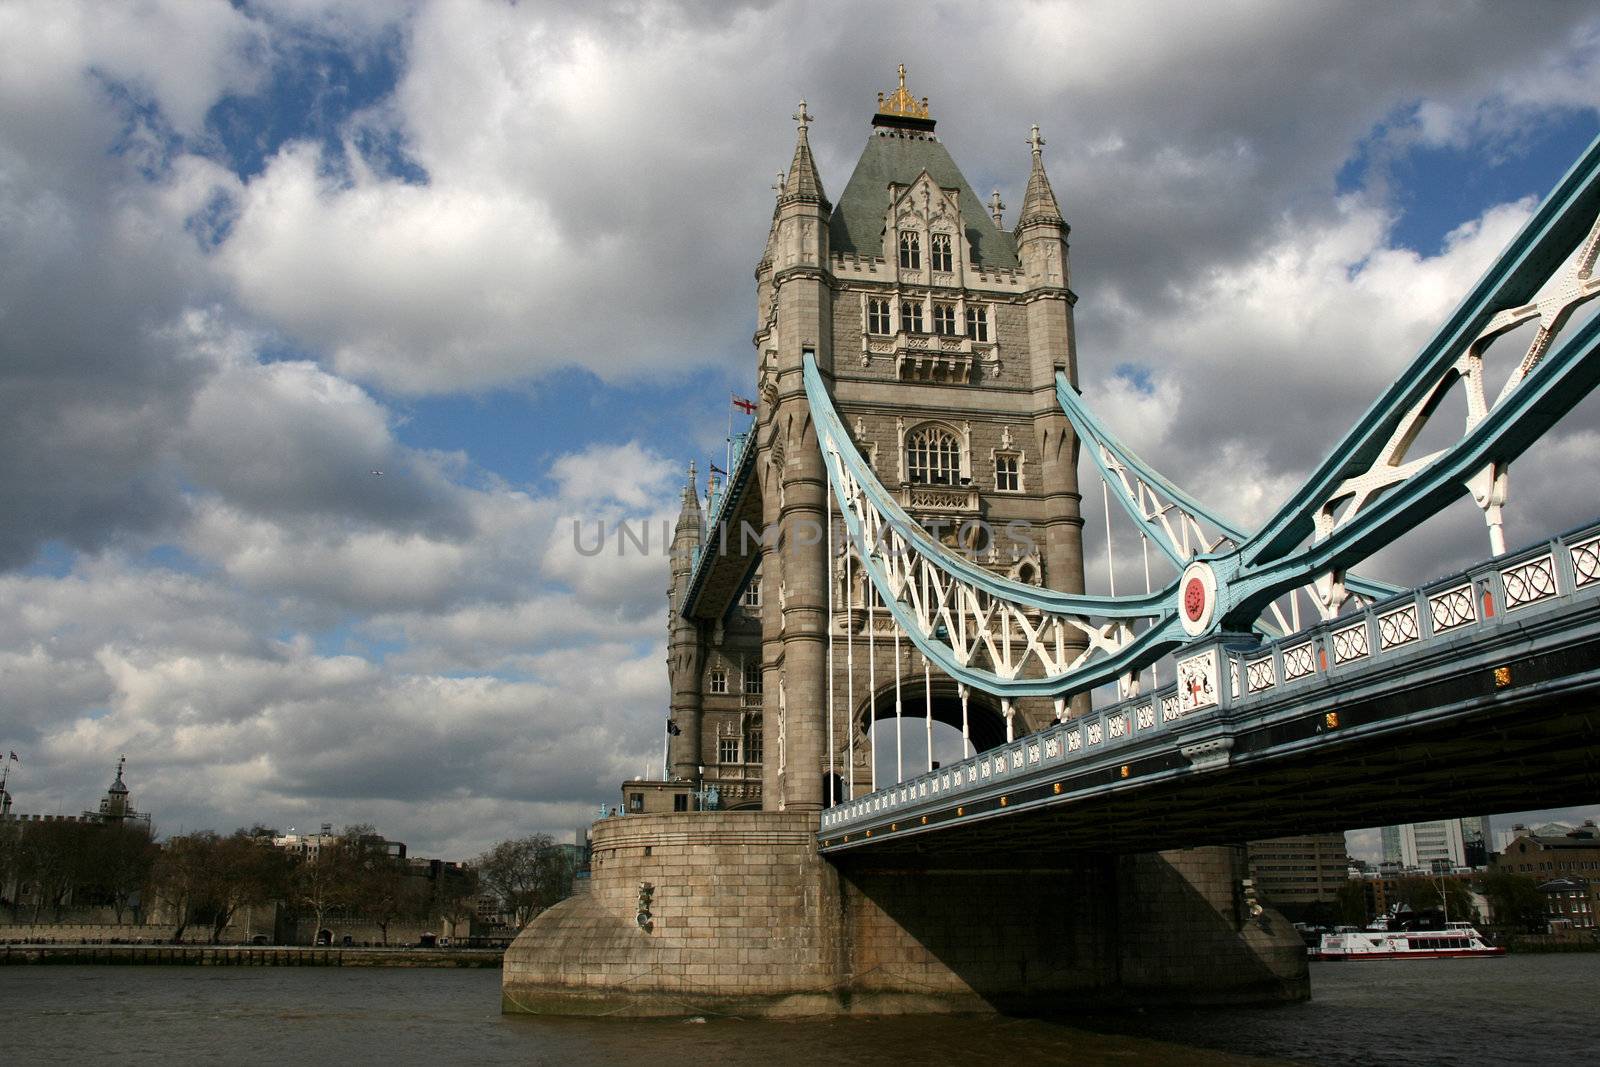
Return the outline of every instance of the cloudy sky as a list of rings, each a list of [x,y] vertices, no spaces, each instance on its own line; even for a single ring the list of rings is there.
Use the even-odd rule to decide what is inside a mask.
[[[125,751],[131,788],[162,830],[369,821],[423,853],[462,857],[519,831],[571,831],[628,776],[657,765],[665,700],[662,558],[582,559],[572,549],[572,518],[666,518],[687,460],[721,455],[727,393],[752,389],[753,272],[770,216],[772,178],[792,152],[794,101],[806,97],[826,189],[842,191],[876,98],[902,60],[973,186],[1020,203],[1034,121],[1072,231],[1084,391],[1147,458],[1245,524],[1265,517],[1394,374],[1600,127],[1600,21],[1586,5],[1379,5],[1074,3],[987,10],[968,4],[377,3],[0,0],[0,616],[0,745],[22,756],[11,783],[20,810],[75,811],[91,805]],[[1562,473],[1593,468],[1600,408],[1589,402],[1513,471],[1508,540],[1523,544],[1600,512]],[[1445,516],[1373,564],[1385,577],[1412,582],[1488,554],[1471,507]]]

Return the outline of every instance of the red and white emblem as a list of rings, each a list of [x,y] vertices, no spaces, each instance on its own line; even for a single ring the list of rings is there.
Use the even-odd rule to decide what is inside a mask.
[[[1179,617],[1186,634],[1191,637],[1198,637],[1209,629],[1216,608],[1217,588],[1215,573],[1209,565],[1201,561],[1193,561],[1185,570],[1179,584]]]

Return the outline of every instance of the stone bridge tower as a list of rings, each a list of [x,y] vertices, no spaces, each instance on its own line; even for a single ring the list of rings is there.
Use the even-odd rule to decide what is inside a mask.
[[[920,659],[903,640],[897,663],[886,611],[845,611],[871,595],[857,573],[849,591],[840,560],[830,564],[821,531],[827,520],[825,476],[801,381],[802,356],[812,351],[860,450],[911,515],[946,543],[1003,575],[1069,592],[1083,591],[1083,568],[1075,438],[1054,397],[1057,370],[1077,381],[1066,225],[1045,171],[1038,128],[1033,130],[1031,171],[1015,229],[1006,232],[998,194],[983,204],[937,136],[927,101],[909,93],[902,66],[897,89],[879,99],[862,154],[836,205],[829,203],[808,142],[809,116],[801,103],[795,152],[783,181],[767,247],[757,271],[759,407],[756,464],[766,526],[780,535],[764,546],[763,656],[768,729],[764,805],[770,809],[816,809],[872,782],[870,724],[893,716],[896,669],[904,714],[937,718],[978,749],[1041,725],[1055,713],[1048,699],[995,706],[939,677],[925,690]],[[848,636],[854,643],[853,687],[841,661],[826,669],[829,628],[837,642]],[[836,722],[827,731],[830,687]]]
[[[982,204],[937,136],[927,101],[910,95],[902,67],[897,89],[879,100],[864,149],[836,204],[829,201],[809,143],[810,116],[801,103],[794,155],[782,180],[757,281],[758,418],[702,513],[692,473],[675,530],[668,640],[672,695],[669,782],[677,808],[602,818],[592,829],[592,877],[525,929],[504,957],[503,990],[506,1011],[625,1014],[888,1012],[961,1009],[1052,1010],[1098,1004],[1292,999],[1306,995],[1304,946],[1286,923],[1269,928],[1242,907],[1243,849],[1225,847],[1136,856],[997,846],[982,862],[954,863],[931,851],[919,867],[875,862],[870,852],[829,862],[817,850],[820,808],[870,786],[868,731],[893,718],[896,675],[901,703],[956,730],[960,746],[987,749],[1060,713],[1048,699],[993,706],[933,675],[927,689],[909,640],[894,646],[885,613],[866,609],[858,568],[851,585],[825,543],[830,493],[801,375],[811,353],[858,448],[907,511],[953,548],[1016,580],[1081,592],[1083,571],[1075,440],[1053,394],[1057,370],[1077,381],[1066,224],[1046,174],[1038,128],[1029,140],[1032,167],[1015,225],[1008,233],[998,195]],[[707,812],[688,803],[700,784],[738,801]],[[854,674],[829,653],[830,641],[854,650]]]

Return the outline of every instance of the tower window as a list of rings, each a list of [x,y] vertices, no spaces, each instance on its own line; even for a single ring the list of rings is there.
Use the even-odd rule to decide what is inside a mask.
[[[891,306],[889,300],[873,299],[868,300],[868,332],[875,334],[888,334],[892,332],[891,317]]]
[[[763,762],[763,733],[759,731],[753,731],[748,734],[745,751],[747,763],[756,764]]]
[[[967,336],[975,341],[987,342],[989,338],[987,314],[987,308],[983,306],[968,307],[966,312],[967,326]]]
[[[901,324],[901,331],[909,333],[925,333],[923,323],[923,308],[920,301],[904,300],[900,304]]]
[[[909,434],[906,439],[907,477],[911,483],[933,485],[954,485],[959,478],[960,460],[960,447],[954,435],[940,427],[931,426],[921,428]]]
[[[936,303],[933,306],[933,314],[934,332],[941,335],[952,335],[956,333],[956,310],[954,304]]]
[[[920,270],[920,236],[914,231],[901,231],[899,237],[899,257],[901,269],[912,270]]]
[[[1017,454],[997,454],[995,458],[995,487],[997,491],[1010,492],[1019,492],[1021,487],[1020,476],[1020,460]]]
[[[949,234],[934,234],[931,238],[931,268],[936,271],[949,272],[953,271],[953,264],[952,241]]]
[[[759,575],[754,577],[746,588],[741,598],[742,605],[748,608],[759,608],[761,604],[761,590]]]
[[[709,691],[713,694],[726,694],[728,690],[727,672],[721,668],[711,670],[709,677]]]
[[[739,742],[737,738],[720,738],[719,743],[719,763],[726,764],[734,764],[739,762]]]
[[[763,690],[763,681],[760,663],[746,663],[743,672],[743,692],[750,694],[761,694]]]

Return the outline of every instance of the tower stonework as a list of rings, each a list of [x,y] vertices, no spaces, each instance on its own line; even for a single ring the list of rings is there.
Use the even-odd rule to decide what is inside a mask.
[[[867,850],[833,864],[816,851],[821,809],[874,788],[873,748],[910,716],[957,729],[964,754],[1037,730],[1067,709],[1044,697],[997,702],[930,671],[841,551],[843,522],[835,503],[829,555],[830,491],[802,375],[811,356],[856,447],[908,514],[952,550],[1010,579],[1076,593],[1085,588],[1076,439],[1054,393],[1057,372],[1078,383],[1067,225],[1047,175],[1038,126],[1027,141],[1032,161],[1015,226],[1007,232],[1000,196],[981,202],[936,134],[928,103],[908,92],[902,66],[897,89],[879,97],[862,154],[836,202],[830,201],[810,147],[812,117],[800,103],[793,156],[782,175],[756,280],[756,417],[721,485],[701,505],[692,469],[674,536],[667,649],[672,692],[667,771],[680,793],[718,786],[723,810],[615,816],[594,824],[591,879],[525,929],[504,958],[506,1011],[629,1014],[881,1012],[990,1009],[1057,1010],[1099,1004],[1293,999],[1305,995],[1305,957],[1297,935],[1241,919],[1242,848],[1207,848],[1140,856],[1006,857],[980,870],[879,870]]]
[[[687,597],[692,568],[701,548],[702,518],[697,497],[695,468],[691,463],[687,484],[684,489],[670,553],[668,669],[672,695],[670,714],[668,765],[672,776],[686,780],[697,780],[702,759],[702,707],[700,673],[703,649],[694,625],[677,610]]]

